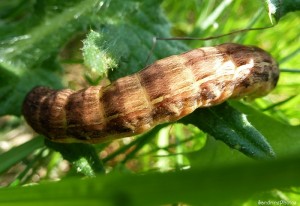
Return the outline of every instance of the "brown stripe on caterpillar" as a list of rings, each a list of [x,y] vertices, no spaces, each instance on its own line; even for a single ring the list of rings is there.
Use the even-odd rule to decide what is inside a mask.
[[[79,91],[63,90],[58,91],[43,87],[34,88],[26,97],[23,106],[23,115],[35,131],[44,135],[53,141],[62,142],[80,142],[97,143],[113,139],[139,134],[147,131],[159,124],[171,121],[175,121],[189,114],[199,107],[207,107],[219,104],[230,98],[257,97],[267,94],[275,87],[279,77],[279,72],[276,62],[268,53],[256,47],[245,46],[231,43],[227,43],[213,47],[205,47],[197,49],[178,55],[171,56],[157,61],[135,74],[121,78],[107,86],[94,86]]]

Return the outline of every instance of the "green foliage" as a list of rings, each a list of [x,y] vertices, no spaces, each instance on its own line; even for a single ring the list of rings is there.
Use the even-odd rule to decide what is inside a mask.
[[[84,43],[83,51],[85,63],[94,71],[96,71],[98,75],[105,75],[110,72],[108,77],[113,80],[129,74],[135,73],[145,66],[148,62],[146,61],[151,49],[153,43],[152,39],[157,36],[170,36],[170,27],[162,11],[159,7],[159,1],[147,1],[143,2],[135,1],[128,1],[120,8],[116,8],[112,4],[106,12],[109,17],[103,26],[97,28],[89,33]],[[177,41],[173,42],[160,42],[151,57],[150,62],[173,54],[181,52],[188,49],[180,42]],[[112,11],[118,11],[116,12],[109,13]],[[104,22],[101,18],[99,21]]]
[[[5,153],[1,154],[0,158],[1,164],[0,169],[0,173],[2,173],[6,170],[26,157],[37,149],[42,147],[43,145],[43,138],[41,137],[37,137],[26,143],[12,149]]]
[[[101,175],[95,178],[82,180],[79,183],[77,179],[70,179],[57,183],[41,184],[37,186],[13,188],[9,188],[5,190],[0,190],[0,200],[3,205],[15,205],[20,202],[24,205],[29,205],[33,206],[38,205],[80,205],[84,204],[93,205],[109,205],[113,206],[126,205],[135,206],[146,205],[161,205],[174,202],[181,202],[196,205],[241,205],[245,200],[259,192],[270,190],[276,187],[300,186],[299,176],[300,168],[298,155],[298,158],[278,160],[274,162],[259,162],[243,165],[237,165],[230,167],[197,169],[173,173],[161,174],[157,173],[139,176],[135,175],[124,175],[112,174],[105,176]],[[257,199],[254,205],[260,200],[265,201],[270,200],[280,202],[280,197],[272,197],[269,195],[262,195],[261,199]],[[16,201],[14,197],[16,193],[19,197]],[[292,200],[288,201],[295,203],[298,201]]]
[[[55,1],[47,1],[29,2],[28,9],[32,11],[25,14],[26,16],[20,19],[17,19],[11,23],[8,16],[0,26],[1,33],[0,38],[1,43],[0,56],[0,70],[1,74],[0,79],[0,115],[11,114],[16,115],[20,115],[21,104],[25,95],[33,86],[40,85],[46,85],[54,87],[62,87],[60,83],[59,78],[53,71],[60,70],[61,66],[56,61],[58,50],[76,33],[83,30],[86,24],[84,16],[89,14],[91,9],[95,6],[95,0],[81,2],[79,1],[74,1],[71,3],[59,3]],[[12,93],[16,95],[9,95]]]
[[[77,172],[89,177],[93,177],[98,173],[102,173],[105,171],[101,162],[99,159],[95,150],[91,145],[77,143],[69,144],[55,143],[45,139],[45,143],[48,147],[58,151],[64,158],[65,159],[72,163],[73,165],[77,170]]]
[[[180,121],[185,123],[189,123],[193,124],[204,131],[213,136],[217,139],[222,141],[232,148],[236,149],[251,157],[262,159],[274,158],[275,154],[271,147],[266,140],[249,122],[246,116],[224,103],[220,105],[205,110],[201,109],[197,110],[187,117]]]
[[[267,6],[268,4],[269,14],[275,15],[274,16],[277,22],[278,20],[279,22],[280,18],[281,18],[287,14],[287,13],[299,10],[300,8],[300,1],[298,0],[287,0],[283,2],[279,0],[266,0]]]
[[[0,122],[0,182],[1,186],[12,186],[0,189],[0,205],[7,205],[32,205],[39,204],[80,205],[84,203],[107,205],[157,205],[181,202],[192,204],[231,205],[257,205],[258,197],[254,195],[259,193],[264,200],[282,200],[282,195],[270,195],[263,193],[275,189],[299,187],[299,157],[300,112],[299,103],[300,75],[296,73],[282,73],[276,90],[270,95],[250,103],[234,101],[212,108],[198,110],[181,120],[185,125],[160,125],[149,132],[129,141],[129,139],[96,145],[76,144],[61,144],[45,141],[38,136],[22,144],[12,141],[30,135],[20,114],[22,102],[27,92],[36,85],[44,85],[56,88],[68,87],[68,72],[73,73],[75,80],[86,77],[86,82],[97,83],[103,76],[113,80],[138,71],[155,60],[186,51],[190,48],[215,45],[226,42],[233,42],[256,45],[270,52],[279,62],[282,71],[299,71],[299,13],[293,11],[299,10],[299,1],[265,1],[265,5],[258,1],[233,0],[225,1],[216,0],[208,1],[144,1],[140,0],[114,1],[85,0],[57,1],[12,0],[0,2],[0,113],[1,117]],[[275,16],[277,24],[270,29],[246,32],[205,41],[157,41],[153,50],[153,38],[174,36],[195,37],[211,37],[241,29],[264,27],[272,25],[269,18],[270,14]],[[58,178],[63,179],[58,183],[44,183],[37,186],[15,187],[34,182],[34,176],[40,175],[41,180],[56,179],[51,176],[60,168],[63,159],[69,161],[72,168],[66,172],[56,172]],[[292,192],[284,192],[286,199],[300,202],[300,198]],[[79,62],[84,71],[78,76],[76,67],[72,67],[74,62]],[[145,174],[141,176],[124,174],[133,172]],[[4,148],[7,143],[11,146],[18,145],[9,150]],[[251,158],[274,160],[259,162]],[[93,178],[85,180],[80,179],[82,175]],[[44,175],[39,174],[40,170],[47,170]],[[103,175],[104,171],[112,174]],[[164,171],[163,175],[157,171]]]

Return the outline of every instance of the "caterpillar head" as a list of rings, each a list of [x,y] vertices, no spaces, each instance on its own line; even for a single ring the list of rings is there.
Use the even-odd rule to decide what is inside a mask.
[[[278,81],[279,77],[279,70],[278,65],[271,55],[265,51],[257,47],[251,46],[246,46],[235,44],[229,43],[217,46],[219,50],[225,53],[230,60],[236,65],[236,69],[234,77],[235,87],[234,92],[233,90],[232,98],[238,98],[245,97],[251,99],[263,96],[269,93],[276,85]]]

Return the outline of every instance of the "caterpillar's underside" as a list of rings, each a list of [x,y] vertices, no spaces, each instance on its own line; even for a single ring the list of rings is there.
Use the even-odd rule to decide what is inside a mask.
[[[140,134],[149,130],[158,124],[171,121],[175,121],[189,114],[199,107],[207,107],[219,104],[230,98],[237,98],[248,97],[253,98],[265,95],[275,87],[279,76],[279,71],[276,63],[270,55],[261,49],[230,43],[212,47],[205,47],[197,49],[178,55],[171,56],[157,61],[135,74],[121,78],[105,87],[94,86],[78,91],[74,91],[67,89],[57,91],[44,87],[35,87],[27,96],[23,105],[23,113],[27,121],[35,131],[44,135],[53,141],[62,142],[82,142],[97,143],[112,139]]]

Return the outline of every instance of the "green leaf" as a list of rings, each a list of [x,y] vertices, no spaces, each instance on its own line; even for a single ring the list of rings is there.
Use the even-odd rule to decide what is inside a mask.
[[[281,122],[256,110],[255,109],[240,102],[230,102],[233,106],[241,111],[246,114],[250,122],[266,137],[274,149],[275,153],[276,153],[277,157],[283,157],[296,155],[300,150],[300,125],[296,126],[289,125]]]
[[[0,154],[0,163],[1,161],[0,168],[0,174],[2,173],[14,165],[22,160],[37,149],[41,148],[44,144],[44,138],[43,138],[40,136],[38,136],[27,142],[19,146],[15,147],[8,151],[4,153]]]
[[[111,174],[106,176],[101,175],[95,178],[82,180],[75,179],[71,179],[59,182],[24,187],[6,188],[0,190],[0,205],[13,205],[18,204],[35,206],[36,205],[78,205],[86,204],[89,205],[124,205],[136,206],[145,205],[162,205],[180,202],[195,205],[241,205],[241,201],[244,201],[251,197],[255,194],[276,188],[285,188],[293,186],[300,186],[299,174],[300,172],[299,155],[294,158],[285,159],[268,162],[257,162],[250,164],[239,164],[231,167],[223,166],[225,167],[202,169],[191,169],[187,171],[163,173],[145,174],[140,176]]]
[[[83,53],[83,54],[85,58],[85,63],[90,69],[92,73],[97,73],[101,76],[106,76],[109,69],[117,67],[117,64],[114,58],[109,55],[105,50],[101,50],[98,45],[101,45],[103,42],[100,40],[104,37],[101,34],[93,31],[91,31],[84,42]]]
[[[273,158],[275,154],[272,149],[272,148],[262,134],[253,127],[247,119],[247,118],[244,114],[239,112],[225,103],[224,104],[213,107],[205,109],[199,109],[194,112],[190,115],[186,117],[182,120],[185,124],[189,123],[193,124],[204,131],[216,138],[216,139],[221,140],[225,143],[230,147],[238,150],[251,157],[260,159],[264,159]]]
[[[130,0],[125,4],[121,1],[115,1],[115,5],[110,5],[109,9],[101,14],[110,18],[105,22],[105,25],[93,31],[91,31],[84,43],[83,53],[84,55],[85,64],[89,66],[92,72],[97,71],[99,75],[105,75],[109,72],[109,78],[113,80],[136,72],[140,70],[155,59],[161,58],[181,52],[188,49],[183,44],[178,41],[162,41],[158,42],[153,53],[150,53],[153,43],[152,41],[154,37],[161,36],[166,37],[170,36],[170,27],[161,9],[160,8],[159,1],[147,1],[143,2]],[[146,62],[149,52],[151,56],[150,62]],[[103,23],[103,19],[98,19],[99,23]]]
[[[247,118],[255,128],[261,132],[266,138],[272,147],[275,153],[277,158],[283,158],[295,156],[299,153],[300,149],[300,140],[299,136],[300,132],[300,126],[294,126],[288,125],[278,121],[271,117],[240,102],[236,101],[231,101],[230,104],[247,115]],[[207,168],[208,167],[217,167],[221,165],[235,165],[239,163],[251,162],[252,160],[243,155],[239,152],[235,150],[230,150],[227,145],[220,141],[216,141],[216,140],[212,138],[208,138],[205,146],[202,150],[194,152],[188,155],[192,165],[195,167]]]
[[[92,145],[85,144],[79,143],[63,144],[65,143],[57,143],[46,140],[45,142],[48,147],[57,151],[60,152],[64,159],[65,159],[72,163],[72,164],[75,168],[77,172],[84,174],[84,175],[89,177],[93,177],[98,173],[104,173],[105,170],[101,161],[99,158],[95,149]]]
[[[0,69],[0,116],[7,114],[20,115],[21,113],[21,107],[23,100],[25,96],[31,88],[37,85],[45,85],[52,86],[61,87],[61,84],[58,79],[57,75],[41,69],[40,70],[26,71],[21,75],[16,75],[10,72],[5,69],[1,70],[1,66]]]
[[[87,22],[87,17],[85,17],[95,5],[99,1],[95,0],[90,0],[86,1],[75,1],[64,3],[41,1],[37,1],[34,5],[31,1],[31,7],[37,15],[29,15],[18,21],[11,23],[7,22],[0,27],[5,29],[0,32],[4,35],[0,35],[0,75],[0,115],[9,114],[20,115],[21,105],[25,95],[33,86],[40,85],[46,85],[58,88],[62,87],[59,78],[55,75],[54,71],[58,71],[62,68],[56,62],[56,57],[59,50],[72,35],[77,32],[83,30]]]
[[[269,16],[273,15],[275,17],[276,21],[278,21],[284,16],[288,13],[300,10],[300,0],[283,0],[285,1],[279,0],[265,0],[266,3],[269,11]]]

